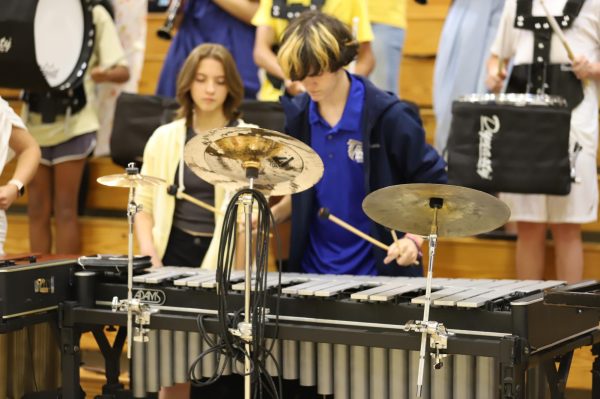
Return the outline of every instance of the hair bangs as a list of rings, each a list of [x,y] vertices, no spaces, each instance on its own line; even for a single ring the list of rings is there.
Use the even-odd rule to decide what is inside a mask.
[[[309,76],[317,76],[324,72],[333,72],[347,64],[352,58],[353,53],[348,54],[345,43],[353,41],[351,34],[345,25],[334,18],[318,12],[306,12],[290,23],[282,38],[282,45],[278,54],[278,60],[285,75],[293,80],[302,80]]]

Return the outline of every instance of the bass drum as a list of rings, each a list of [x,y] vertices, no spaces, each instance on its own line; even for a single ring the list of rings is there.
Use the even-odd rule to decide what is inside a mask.
[[[93,0],[2,0],[0,4],[0,86],[40,91],[56,90],[61,91],[71,88],[82,79],[87,68],[94,44],[94,28],[92,16]]]

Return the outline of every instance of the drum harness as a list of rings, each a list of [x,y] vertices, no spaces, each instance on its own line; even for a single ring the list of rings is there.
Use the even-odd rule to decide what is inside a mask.
[[[583,91],[580,83],[571,71],[561,64],[550,64],[550,56],[552,33],[550,25],[544,16],[532,16],[532,0],[518,0],[516,17],[514,23],[515,28],[532,31],[534,38],[533,58],[532,63],[514,66],[509,83],[509,92],[520,93],[524,92],[529,93],[533,91],[537,94],[549,94],[562,96],[566,99],[569,109],[573,109],[583,100]],[[585,0],[568,0],[565,5],[562,16],[555,17],[563,30],[571,28],[573,23],[579,14]]]

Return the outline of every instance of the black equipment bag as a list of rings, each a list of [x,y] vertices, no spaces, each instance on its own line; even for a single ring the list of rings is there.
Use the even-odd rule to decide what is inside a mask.
[[[282,105],[278,102],[251,100],[244,100],[240,106],[241,118],[247,123],[254,124],[262,128],[282,132],[285,127],[285,117]]]
[[[122,92],[117,99],[110,144],[111,158],[115,164],[125,167],[131,162],[135,162],[140,166],[142,162],[144,148],[149,138],[158,127],[172,121],[179,106],[175,99],[151,95],[144,95]]]
[[[125,167],[131,162],[135,162],[140,166],[142,162],[144,147],[149,138],[158,127],[172,121],[179,106],[175,99],[165,97],[149,95],[142,95],[122,92],[117,100],[113,126],[110,143],[111,158],[115,164]],[[254,124],[270,130],[283,131],[285,122],[285,118],[281,104],[277,102],[265,102],[254,100],[244,100],[239,108],[245,122]]]
[[[571,176],[569,151],[570,111],[564,106],[553,104],[524,104],[519,102],[475,101],[471,100],[455,100],[452,109],[453,115],[448,142],[448,173],[449,183],[489,192],[566,195],[570,192]]]

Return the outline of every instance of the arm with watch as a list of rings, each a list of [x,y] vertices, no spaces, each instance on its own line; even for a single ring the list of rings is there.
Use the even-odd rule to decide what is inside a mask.
[[[15,153],[17,160],[16,168],[12,177],[5,185],[0,186],[0,209],[5,210],[9,208],[16,198],[24,194],[24,187],[33,177],[37,169],[40,160],[41,154],[39,147],[34,138],[30,135],[28,131],[19,127],[13,125],[11,135],[9,141],[9,146]]]

